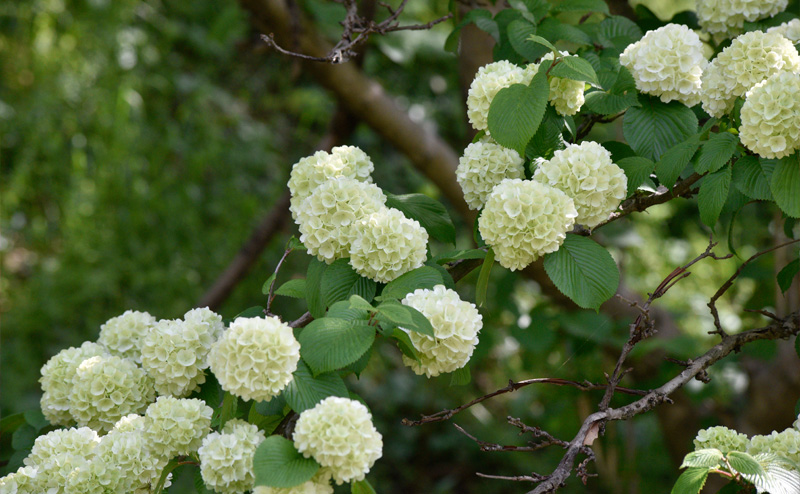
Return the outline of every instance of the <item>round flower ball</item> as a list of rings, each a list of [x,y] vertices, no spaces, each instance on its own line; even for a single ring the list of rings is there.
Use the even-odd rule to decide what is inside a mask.
[[[300,357],[300,346],[295,338],[291,328],[276,317],[254,318],[240,318],[235,320],[212,349],[209,355],[210,368],[218,380],[223,389],[246,400],[265,401],[280,393],[292,379]]]
[[[723,426],[716,426],[706,429],[700,430],[694,440],[694,446],[696,450],[703,449],[717,449],[726,454],[731,451],[737,451],[742,452],[746,450],[748,446],[748,437],[744,434],[735,431]]]
[[[800,19],[795,18],[790,21],[785,22],[777,26],[767,29],[766,33],[775,33],[783,36],[788,39],[794,44],[800,43]]]
[[[75,468],[85,468],[94,457],[96,448],[100,442],[100,438],[94,430],[86,427],[81,428],[57,429],[35,439],[30,455],[23,460],[24,466],[36,468],[37,472],[35,480],[36,490],[32,492],[47,492],[53,488],[55,493],[65,485],[70,474]]]
[[[330,153],[323,151],[318,151],[314,155],[303,158],[293,165],[288,185],[291,194],[290,209],[293,219],[297,220],[297,215],[302,202],[319,186],[328,180],[342,176],[354,179],[363,182],[371,183],[371,176],[374,166],[369,156],[356,146],[339,146],[332,149]]]
[[[204,369],[208,367],[207,355],[210,350],[207,345],[213,338],[205,332],[209,330],[209,326],[202,324],[188,324],[180,320],[162,320],[157,322],[143,340],[141,352],[142,358],[142,367],[153,380],[156,392],[161,395],[170,395],[180,397],[188,396],[205,381]]]
[[[703,29],[710,33],[723,37],[740,33],[746,20],[751,22],[768,17],[771,17],[785,10],[788,4],[788,0],[696,0],[696,10],[698,22]]]
[[[221,433],[213,432],[204,438],[198,452],[200,463],[201,475],[206,486],[221,494],[238,494],[253,489],[255,480],[253,468],[253,459],[256,448],[266,439],[264,433],[256,426],[238,419],[233,419],[226,423]]]
[[[171,458],[176,455],[187,455],[195,451],[200,447],[202,439],[210,432],[210,426],[213,410],[206,405],[204,401],[197,399],[179,399],[169,396],[161,396],[146,409],[145,417],[144,434],[150,446],[157,455],[167,458]]]
[[[470,209],[475,210],[483,208],[486,200],[494,187],[506,178],[524,178],[524,161],[517,151],[503,147],[488,137],[485,137],[467,146],[456,170],[456,178],[464,194],[464,198]]]
[[[732,111],[736,98],[744,95],[755,85],[778,72],[800,72],[800,54],[789,40],[777,33],[768,33],[754,31],[739,36],[710,63],[702,78],[702,92],[701,96],[704,110],[711,115],[718,118]]]
[[[157,483],[163,469],[171,458],[157,454],[153,443],[147,433],[147,428],[151,424],[147,424],[144,416],[136,414],[129,414],[118,421],[107,435],[102,438],[97,450],[97,458],[109,455],[114,455],[114,460],[123,471],[129,472],[128,477],[132,485],[131,489],[138,494],[149,494],[149,488]]]
[[[647,32],[643,38],[627,47],[620,56],[620,64],[628,69],[633,77],[637,88],[641,92],[659,97],[665,103],[675,100],[679,101],[690,107],[700,102],[701,88],[701,76],[708,63],[703,53],[703,45],[697,34],[684,25],[669,24],[658,29]]]
[[[69,398],[70,406],[69,412],[81,426],[87,426],[98,431],[109,431],[120,418],[128,414],[143,412],[154,399],[154,391],[152,382],[145,372],[130,360],[114,356],[96,356],[85,360],[78,366],[72,381],[72,386]]]
[[[479,219],[478,225],[481,236],[493,248],[497,261],[503,266],[513,271],[522,269],[543,255],[557,250],[566,238],[566,232],[572,228],[578,215],[573,200],[560,190],[540,182],[515,179],[506,179],[493,190]]]
[[[98,343],[106,347],[111,354],[124,358],[128,358],[137,363],[141,363],[140,353],[142,340],[156,321],[154,317],[146,312],[128,310],[121,315],[108,320],[101,327]]]
[[[71,383],[78,365],[86,359],[96,356],[108,355],[104,346],[90,342],[85,342],[79,347],[72,347],[61,351],[49,359],[41,369],[41,376],[39,380],[43,393],[40,403],[42,411],[46,419],[53,425],[69,425],[75,421],[69,412],[69,397],[72,385]]]
[[[320,468],[316,474],[309,480],[296,486],[288,488],[278,488],[266,486],[256,486],[252,494],[333,494],[334,490],[330,483],[331,477],[331,473],[329,469],[324,468]]]
[[[539,164],[534,174],[534,180],[559,189],[572,199],[578,214],[575,222],[591,229],[606,220],[626,196],[627,188],[627,178],[623,170],[611,161],[611,153],[596,142],[585,141],[580,144],[570,144],[563,150],[557,150],[552,158]]]
[[[37,476],[38,472],[37,467],[20,467],[17,471],[0,478],[0,493],[7,494],[20,494],[33,493],[37,492],[38,484]]]
[[[769,435],[757,435],[752,437],[747,447],[747,453],[751,455],[756,455],[760,453],[774,453],[787,459],[795,463],[800,463],[800,431],[793,428],[789,428],[779,433],[775,430]]]
[[[212,311],[208,307],[192,309],[184,314],[183,318],[184,324],[193,334],[197,334],[198,340],[203,349],[202,353],[203,355],[201,366],[203,368],[207,368],[207,355],[214,343],[222,336],[225,326],[220,315]]]
[[[474,304],[461,300],[458,293],[441,285],[437,285],[432,289],[418,289],[408,295],[402,300],[403,304],[412,307],[420,312],[430,321],[434,333],[433,337],[413,331],[405,330],[419,357],[418,361],[403,355],[403,362],[417,374],[430,377],[454,371],[465,366],[468,362],[478,341],[478,334],[482,326],[482,317]]]
[[[328,397],[317,404],[314,408],[303,411],[297,421],[293,435],[294,445],[306,458],[313,457],[321,466],[329,469],[335,482],[339,485],[343,483],[363,479],[376,460],[382,456],[382,436],[373,425],[371,415],[366,406],[355,400],[338,397]]]
[[[475,130],[488,130],[488,114],[491,103],[496,94],[502,89],[518,83],[528,84],[535,73],[527,72],[522,68],[508,61],[499,61],[482,66],[478,71],[468,90],[467,105],[467,113],[469,121]]]
[[[361,275],[379,282],[388,283],[403,274],[424,265],[427,255],[428,232],[415,220],[406,218],[401,211],[391,208],[383,208],[379,211],[371,214],[359,221],[355,228],[356,236],[350,248],[350,264],[356,272]]]
[[[793,154],[800,146],[800,74],[783,72],[774,75],[753,87],[748,93],[741,111],[740,141],[750,150],[765,158],[780,158]]]
[[[579,112],[585,101],[584,93],[585,91],[585,82],[553,76],[549,80],[549,93],[548,100],[554,107],[557,113],[564,116],[571,116]],[[553,52],[549,52],[542,57],[542,61],[555,59]],[[528,67],[527,71],[533,75],[538,71],[538,65],[534,66],[533,65]],[[563,57],[572,56],[567,52],[560,52]]]
[[[374,184],[362,182],[348,177],[338,177],[327,181],[315,189],[301,204],[297,211],[297,222],[301,235],[300,239],[307,249],[308,253],[329,264],[338,259],[348,257],[351,245],[356,236],[355,225],[361,219],[384,208],[386,197],[382,190]]]

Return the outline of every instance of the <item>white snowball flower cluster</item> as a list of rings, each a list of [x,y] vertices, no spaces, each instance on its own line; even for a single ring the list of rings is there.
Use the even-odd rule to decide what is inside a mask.
[[[476,130],[488,130],[488,114],[491,103],[496,94],[502,89],[518,83],[528,84],[535,73],[523,69],[508,61],[498,61],[484,66],[479,69],[468,91],[467,104],[467,113],[469,121]]]
[[[120,469],[126,472],[126,477],[131,483],[131,489],[138,494],[150,494],[150,487],[158,482],[163,469],[169,461],[168,457],[158,455],[155,450],[154,445],[147,433],[147,425],[144,415],[130,414],[120,419],[109,433],[103,437],[97,449],[97,459],[111,454],[114,463],[118,465]]]
[[[548,100],[554,107],[557,113],[564,116],[571,116],[579,112],[585,101],[584,93],[585,89],[585,83],[581,81],[557,77],[550,77],[549,84],[549,95]],[[552,51],[542,57],[542,61],[555,59]],[[536,72],[538,66],[530,66],[526,69],[529,73],[534,67],[537,68],[531,72],[531,78]],[[565,57],[570,56],[569,52],[561,52],[561,55]]]
[[[539,182],[515,179],[507,179],[497,186],[490,195],[478,223],[480,233],[484,240],[493,247],[498,263],[512,271],[522,269],[543,255],[557,250],[566,238],[566,232],[571,229],[578,214],[572,199],[559,190]]]
[[[61,351],[49,359],[41,369],[40,381],[43,392],[40,404],[45,418],[53,425],[70,425],[74,420],[69,411],[69,396],[71,391],[73,378],[79,364],[90,357],[106,355],[107,353],[104,347],[98,344],[90,342],[85,342],[79,347],[72,347]]]
[[[800,73],[800,54],[791,42],[779,34],[754,31],[739,36],[710,63],[702,77],[702,97],[703,108],[708,114],[719,118],[732,110],[736,98],[742,96],[754,86],[772,75],[784,71]]]
[[[288,488],[277,488],[265,486],[258,486],[253,490],[253,494],[333,494],[334,490],[330,483],[332,472],[326,468],[320,468],[316,474],[309,480],[299,485]]]
[[[532,179],[559,189],[572,199],[578,214],[576,222],[592,228],[606,220],[626,196],[627,188],[627,178],[623,170],[611,161],[611,153],[596,142],[585,141],[580,144],[570,144],[563,150],[557,150],[552,158],[539,164]]]
[[[154,452],[162,457],[171,458],[176,455],[186,455],[198,449],[203,439],[210,431],[210,424],[213,411],[204,401],[197,399],[179,399],[169,396],[161,396],[146,409],[144,430],[147,440]]]
[[[62,489],[72,471],[77,468],[86,468],[94,456],[96,448],[100,442],[100,438],[95,431],[86,427],[81,428],[59,429],[37,438],[29,456],[23,460],[25,466],[36,468],[37,472],[34,482],[37,489],[31,492],[48,492],[52,488],[54,493]]]
[[[207,354],[209,349],[202,340],[210,340],[207,334],[198,333],[198,329],[202,331],[208,330],[209,326],[202,324],[188,324],[180,320],[159,320],[143,340],[141,352],[143,368],[154,381],[155,389],[160,395],[187,396],[205,382],[205,375],[203,369],[207,368]]]
[[[694,440],[695,450],[717,448],[725,454],[730,451],[737,451],[742,452],[746,450],[748,446],[748,437],[744,434],[735,431],[723,426],[717,426],[706,429],[700,430]]]
[[[198,451],[202,478],[206,486],[221,494],[238,494],[252,489],[255,481],[253,469],[253,459],[256,448],[266,439],[264,433],[256,426],[238,419],[233,419],[226,423],[221,433],[213,432],[206,437]]]
[[[121,315],[113,318],[104,323],[101,327],[98,343],[106,347],[112,355],[131,359],[137,363],[141,363],[140,353],[142,340],[156,321],[155,317],[146,312],[128,310]]]
[[[458,293],[441,285],[437,285],[432,289],[418,289],[408,295],[402,300],[402,304],[415,308],[430,321],[434,333],[433,337],[413,331],[405,330],[419,357],[418,361],[403,355],[403,362],[417,374],[430,377],[454,371],[465,366],[468,362],[478,341],[478,334],[482,327],[482,317],[474,304],[461,300]]]
[[[766,452],[771,452],[790,460],[796,464],[800,464],[800,431],[793,428],[789,428],[779,433],[774,431],[769,435],[758,435],[751,438],[746,452],[753,455]]]
[[[358,220],[383,208],[387,198],[381,189],[372,183],[367,183],[346,177],[338,177],[327,181],[315,189],[301,204],[297,209],[297,221],[301,235],[300,239],[311,255],[315,255],[322,261],[330,263],[337,259],[347,257],[357,233],[355,227]]]
[[[291,328],[276,317],[254,318],[240,318],[235,320],[212,349],[209,356],[211,370],[217,378],[223,389],[246,400],[266,401],[280,393],[292,379],[300,357],[300,346],[295,338]]]
[[[0,478],[0,493],[5,494],[32,494],[36,492],[38,482],[37,478],[39,470],[35,467],[20,467],[18,470],[4,477]]]
[[[108,431],[122,417],[131,413],[139,413],[144,411],[149,403],[154,400],[154,391],[152,381],[141,368],[137,367],[132,361],[115,356],[96,356],[85,360],[77,367],[72,383],[69,399],[69,411],[80,426],[87,426],[99,431]]]
[[[368,183],[372,181],[371,176],[374,166],[369,156],[360,149],[353,146],[341,146],[332,148],[331,153],[320,151],[311,156],[302,158],[293,166],[288,184],[291,195],[290,211],[296,221],[301,203],[319,186],[330,179],[342,176]]]
[[[665,103],[675,100],[679,101],[690,107],[700,102],[701,90],[701,76],[708,63],[703,51],[703,44],[697,34],[684,25],[670,24],[657,29],[647,32],[643,38],[627,47],[619,58],[621,65],[627,68],[633,77],[638,91],[658,97]]]
[[[207,367],[207,355],[214,343],[222,336],[225,326],[220,315],[212,311],[208,307],[192,309],[184,314],[183,320],[185,325],[197,334],[198,340],[204,350],[201,357],[206,369]]]
[[[778,26],[767,29],[766,33],[774,33],[779,34],[790,40],[794,44],[800,43],[800,19],[792,19],[791,21],[785,22]]]
[[[293,435],[294,445],[306,458],[312,457],[323,467],[329,468],[335,482],[340,485],[345,482],[363,479],[376,460],[382,456],[382,436],[374,427],[370,412],[361,402],[339,397],[328,397],[317,404],[314,408],[303,411],[297,421]]]
[[[699,25],[711,34],[724,35],[730,33],[735,34],[740,33],[745,20],[751,22],[776,15],[786,9],[789,0],[696,0],[696,11]]]
[[[427,254],[428,233],[416,220],[408,219],[398,210],[391,208],[384,208],[364,218],[357,224],[357,235],[351,246],[350,255],[350,263],[354,270],[361,275],[379,282],[389,282],[401,275],[424,264]]]
[[[496,185],[506,178],[524,178],[524,161],[517,151],[503,147],[488,137],[485,137],[467,146],[456,170],[456,178],[464,194],[464,198],[470,209],[477,210],[483,207],[488,196]]]
[[[747,148],[765,158],[780,158],[790,155],[800,148],[800,74],[796,73],[783,72],[774,75],[753,87],[748,93],[741,112],[740,140]]]

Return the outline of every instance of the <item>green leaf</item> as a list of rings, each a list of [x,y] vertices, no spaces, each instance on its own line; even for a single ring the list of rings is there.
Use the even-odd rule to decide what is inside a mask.
[[[196,469],[193,478],[196,494],[214,494],[214,492],[206,487],[204,482],[202,478],[202,474],[200,468]]]
[[[369,312],[375,312],[376,310],[372,305],[359,295],[355,294],[350,296],[348,300],[349,306],[356,309]]]
[[[393,328],[390,338],[396,339],[398,347],[404,355],[419,362],[419,356],[409,337],[408,333],[399,328]]]
[[[360,377],[361,373],[365,370],[368,364],[372,354],[373,347],[370,347],[361,357],[353,363],[349,365],[340,371],[340,375],[343,377],[352,372],[356,375],[357,378]]]
[[[286,250],[290,250],[305,249],[304,245],[298,238],[293,235],[294,236],[291,236],[286,245]]]
[[[534,34],[534,35],[529,36],[528,40],[546,47],[552,51],[561,54],[555,47],[555,46],[546,39],[540,36]]]
[[[269,415],[269,416],[259,413],[258,408],[254,403],[250,408],[247,418],[247,422],[255,425],[260,429],[264,431],[264,433],[268,435],[272,433],[283,420],[283,415]]]
[[[566,56],[558,59],[558,63],[554,63],[550,72],[551,76],[564,78],[579,81],[583,81],[599,87],[600,85],[597,75],[593,67],[588,61],[577,56]]]
[[[488,126],[493,139],[501,145],[517,151],[523,157],[527,143],[535,134],[543,117],[549,93],[549,85],[544,70],[540,69],[529,85],[517,84],[500,90],[491,102],[488,118]]]
[[[368,481],[367,479],[362,480],[351,483],[351,494],[376,494],[375,490]]]
[[[49,421],[45,417],[40,409],[35,409],[31,410],[28,410],[23,413],[26,422],[33,427],[38,431],[50,425]]]
[[[552,17],[548,17],[541,22],[537,29],[538,35],[555,43],[559,41],[565,41],[581,45],[591,45],[591,40],[590,36],[580,29],[572,25],[562,23],[558,20]],[[542,55],[547,52],[546,48],[540,47]]]
[[[638,94],[635,89],[635,82],[629,71],[621,66],[614,82],[608,91],[597,90],[587,93],[585,97],[585,104],[587,109],[592,112],[604,115],[613,115],[621,112],[632,106],[639,106]]]
[[[327,373],[313,376],[307,364],[301,359],[298,363],[297,369],[293,374],[293,378],[283,392],[287,403],[298,414],[313,407],[328,396],[349,397],[349,392],[342,378],[337,373]]]
[[[515,51],[529,61],[533,61],[539,58],[545,53],[541,46],[529,41],[529,36],[536,34],[536,26],[525,20],[515,20],[510,23],[507,29],[509,41]]]
[[[383,327],[387,328],[399,326],[411,331],[413,331],[433,337],[434,333],[429,320],[420,312],[415,308],[402,304],[395,300],[388,300],[377,307],[377,316]]]
[[[546,0],[509,0],[509,3],[513,8],[522,12],[528,12],[534,15],[534,19],[540,20],[546,16],[550,12],[551,4]]]
[[[363,320],[348,320],[325,317],[313,321],[303,329],[298,338],[301,348],[301,355],[315,375],[340,369],[354,362],[366,352],[373,343],[376,329]]]
[[[220,409],[219,422],[219,427],[222,428],[230,420],[236,417],[238,409],[238,398],[233,394],[226,392],[223,397],[223,401]]]
[[[482,249],[468,249],[466,250],[457,250],[444,253],[437,256],[433,259],[437,264],[445,264],[453,261],[467,259],[483,259],[486,255],[486,250]]]
[[[708,226],[713,228],[716,224],[723,207],[728,197],[731,179],[731,167],[727,166],[722,169],[710,174],[703,178],[698,195],[698,203],[701,221]]]
[[[285,395],[281,394],[268,401],[255,402],[253,407],[260,415],[267,416],[283,416],[286,404]]]
[[[248,308],[236,315],[233,319],[234,320],[238,318],[246,318],[265,317],[265,309],[260,306],[254,306]]]
[[[267,295],[269,294],[269,290],[272,283],[275,279],[277,275],[277,273],[273,272],[273,274],[266,280],[262,286],[262,293],[263,295]]]
[[[553,12],[598,12],[606,14],[609,14],[608,6],[604,0],[565,0],[552,7]]]
[[[755,456],[755,458],[763,468],[765,475],[755,475],[741,474],[744,478],[755,485],[758,492],[768,492],[771,494],[797,494],[800,490],[800,468],[795,463],[788,459],[777,455],[773,453],[760,453]]]
[[[471,374],[469,365],[468,364],[456,370],[451,374],[450,386],[459,386],[468,384],[471,380]]]
[[[800,270],[800,259],[795,259],[782,268],[777,275],[777,280],[783,294],[789,289],[795,278]]]
[[[654,97],[639,96],[641,107],[632,107],[627,110],[623,119],[623,133],[627,141],[638,155],[657,161],[667,150],[696,133],[698,123],[697,118],[693,111],[677,101],[667,104]]]
[[[455,228],[445,207],[439,202],[423,194],[414,193],[414,194],[399,195],[387,194],[386,206],[400,210],[407,217],[418,221],[431,237],[439,241],[455,245]]]
[[[727,460],[731,467],[738,472],[749,476],[764,477],[765,473],[764,469],[754,457],[744,452],[731,451],[727,455]]]
[[[635,22],[623,16],[611,16],[599,23],[595,31],[595,35],[599,44],[606,48],[615,48],[620,53],[629,45],[637,41],[643,37],[643,32]]]
[[[11,443],[14,450],[26,450],[32,447],[38,434],[35,427],[27,423],[16,429],[12,435]]]
[[[773,199],[769,183],[769,179],[761,166],[759,159],[753,156],[742,156],[733,165],[732,183],[741,193],[752,199],[761,200],[772,201]]]
[[[319,464],[312,458],[306,458],[298,452],[291,441],[281,436],[273,435],[268,437],[259,445],[254,454],[253,461],[253,469],[255,476],[255,486],[266,486],[278,488],[287,488],[296,486],[310,480],[320,468]]]
[[[686,455],[680,468],[693,467],[714,468],[721,463],[724,457],[723,453],[719,449],[702,449],[694,451]]]
[[[419,288],[430,288],[443,283],[442,275],[435,269],[429,266],[424,266],[405,273],[388,283],[384,288],[380,296],[382,300],[397,299],[401,299],[411,292]]]
[[[327,267],[325,263],[313,257],[307,269],[306,296],[306,300],[310,314],[315,318],[320,318],[324,316],[326,307],[322,294],[321,287],[321,281],[324,273]]]
[[[542,157],[546,159],[550,159],[556,150],[564,149],[565,145],[562,134],[565,123],[565,117],[559,115],[552,105],[548,105],[545,111],[545,114],[535,135],[528,143],[526,147],[525,156],[532,164],[535,158]]]
[[[445,41],[444,50],[451,52],[456,53],[458,48],[459,35],[462,28],[469,24],[474,22],[479,19],[486,19],[485,21],[481,21],[484,26],[491,29],[492,15],[487,9],[475,9],[469,11],[464,17],[462,21],[456,26]]]
[[[297,279],[290,279],[275,290],[275,295],[285,296],[294,298],[303,299],[306,297],[306,280],[302,278]]]
[[[581,307],[586,308],[599,309],[600,305],[616,293],[619,282],[619,272],[616,264],[608,251],[589,238],[568,233],[564,242],[558,251],[546,255],[544,259],[544,268],[550,278],[559,290]]]
[[[360,275],[353,270],[349,263],[349,258],[335,260],[325,271],[322,277],[321,284],[322,295],[326,305],[330,306],[339,301],[347,300],[351,295],[356,294],[369,301],[374,297],[377,287],[376,282]]]
[[[655,163],[647,158],[635,156],[622,159],[616,163],[624,171],[627,178],[627,196],[632,195],[643,182],[648,178],[655,168]]]
[[[778,161],[772,174],[770,184],[772,193],[777,204],[780,209],[789,216],[795,218],[800,218],[800,184],[800,153],[796,152],[793,155],[782,158]]]
[[[683,142],[676,145],[664,152],[657,164],[655,171],[660,183],[667,187],[672,188],[681,173],[686,167],[696,152],[700,144],[699,136],[695,135]]]
[[[487,254],[481,267],[476,287],[476,301],[479,307],[485,304],[491,270],[494,264],[495,256],[493,249],[489,248]]]
[[[695,168],[696,172],[702,174],[708,172],[714,172],[718,170],[728,162],[732,157],[738,143],[738,137],[728,132],[722,132],[720,133],[712,133],[707,141],[702,144]]]
[[[695,467],[697,468],[689,468],[677,479],[676,483],[672,489],[670,494],[699,494],[699,493],[705,484],[709,471],[707,468]]]

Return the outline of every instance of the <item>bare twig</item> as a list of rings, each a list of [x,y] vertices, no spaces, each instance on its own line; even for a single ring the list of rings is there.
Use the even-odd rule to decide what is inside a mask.
[[[541,482],[544,478],[544,477],[534,474],[530,476],[507,476],[484,474],[477,471],[476,475],[483,478],[501,480],[516,481],[537,482]]]
[[[296,320],[287,324],[292,328],[300,328],[304,327],[310,323],[314,319],[309,312],[305,312],[301,317]]]
[[[287,247],[277,265],[274,271],[273,278],[270,284],[265,312],[268,315],[272,315],[270,311],[271,309],[271,305],[273,301],[275,296],[274,292],[275,286],[277,280],[277,276],[282,265],[287,257],[294,249],[290,247]]]
[[[605,116],[596,114],[592,114],[582,121],[576,132],[575,142],[587,136],[590,132],[595,124],[600,123],[610,123],[623,116],[625,112],[623,112],[610,116]]]

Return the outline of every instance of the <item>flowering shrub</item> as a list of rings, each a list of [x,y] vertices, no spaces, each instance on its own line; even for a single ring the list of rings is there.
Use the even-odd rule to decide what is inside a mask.
[[[264,433],[256,426],[234,418],[226,424],[221,433],[213,432],[206,436],[198,452],[202,477],[205,484],[215,491],[221,494],[237,494],[254,488],[253,457],[254,453],[259,444],[265,439]]]

